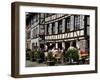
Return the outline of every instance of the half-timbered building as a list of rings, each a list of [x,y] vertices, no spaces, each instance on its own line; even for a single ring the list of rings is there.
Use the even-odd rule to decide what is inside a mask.
[[[26,28],[26,35],[27,39],[26,37],[27,48],[33,49],[35,47],[44,48],[46,44],[48,47],[48,49],[50,49],[54,47],[57,48],[61,48],[59,49],[65,48],[67,50],[69,47],[71,43],[74,47],[80,48],[79,49],[81,50],[90,52],[89,51],[89,35],[90,21],[90,17],[89,15],[85,15],[69,14],[56,14],[40,13],[28,13],[26,20],[27,25]]]

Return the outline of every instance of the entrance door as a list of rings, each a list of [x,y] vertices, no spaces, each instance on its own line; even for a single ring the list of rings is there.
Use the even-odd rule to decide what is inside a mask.
[[[76,41],[72,41],[72,46],[76,48]]]
[[[50,43],[49,49],[50,47],[51,51],[55,46],[55,44],[54,43]]]
[[[62,42],[58,42],[58,48],[62,49]]]
[[[67,50],[70,46],[70,41],[66,42],[65,43],[65,50]]]
[[[55,43],[52,43],[52,48],[56,47],[55,46]]]
[[[40,44],[40,48],[43,49],[44,49],[44,44]]]

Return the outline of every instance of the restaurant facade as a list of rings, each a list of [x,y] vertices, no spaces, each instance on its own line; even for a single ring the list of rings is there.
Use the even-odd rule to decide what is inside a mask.
[[[45,13],[29,13],[27,14],[26,15],[26,48],[33,50],[33,49],[38,47],[39,48],[43,49],[47,46],[48,49],[52,49],[53,47],[61,49],[65,48],[63,49],[67,50],[70,46],[71,45],[78,48],[79,49],[83,51],[87,51],[89,54],[89,37],[90,21],[90,16],[88,15],[69,14],[55,14],[51,13],[53,14]]]

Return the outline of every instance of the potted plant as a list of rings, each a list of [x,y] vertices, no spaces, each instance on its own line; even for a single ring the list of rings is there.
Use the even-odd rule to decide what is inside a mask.
[[[36,60],[38,63],[42,63],[43,62],[41,56],[41,52],[38,50],[35,51],[35,56]]]
[[[35,57],[34,53],[35,55],[35,50],[32,50],[31,53],[31,61],[36,61]]]
[[[34,51],[29,51],[30,61],[34,61]]]
[[[66,61],[69,61],[69,64],[77,64],[79,59],[79,56],[78,49],[74,48],[73,49],[69,49],[66,51],[64,56]]]
[[[52,52],[48,52],[47,59],[47,65],[51,66],[55,65],[55,60],[53,56]]]
[[[31,49],[26,49],[26,60],[30,60],[30,55]]]

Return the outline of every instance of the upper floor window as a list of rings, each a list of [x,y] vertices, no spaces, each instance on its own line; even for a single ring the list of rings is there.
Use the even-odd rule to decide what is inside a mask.
[[[49,34],[49,24],[47,24],[46,28],[47,26],[47,30],[46,33]]]
[[[88,15],[86,15],[87,22],[87,26],[91,25],[90,24],[90,16]]]
[[[55,14],[51,13],[47,13],[46,12],[45,17],[49,17]]]
[[[27,39],[30,39],[30,32],[31,31],[27,32]]]
[[[32,31],[32,38],[37,38],[38,36],[38,28],[34,28]]]
[[[70,17],[67,17],[65,20],[65,32],[69,32],[70,30]]]
[[[35,24],[34,23],[34,17],[32,17],[31,21],[31,25]]]
[[[80,28],[80,16],[79,15],[75,15],[74,17],[75,21],[74,22],[75,26],[75,30],[81,29]]]
[[[38,14],[34,15],[34,22],[37,22],[38,20]]]
[[[31,16],[31,25],[36,24],[34,23],[38,22],[39,18],[39,15],[37,14],[33,14],[35,15]]]
[[[84,23],[85,33],[87,35],[91,34],[90,33],[90,16],[89,15],[85,15]]]
[[[35,29],[33,29],[32,32],[32,38],[36,37],[35,36]]]
[[[61,20],[59,21],[58,22],[58,33],[62,33],[62,20]]]
[[[52,34],[55,34],[55,23],[53,21],[52,26]]]

